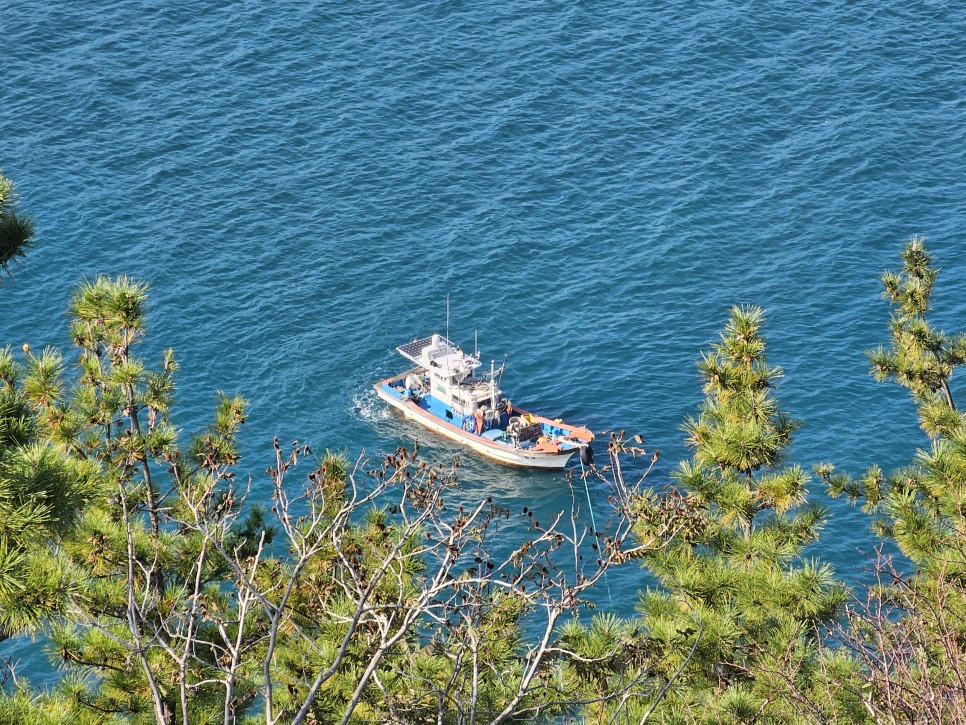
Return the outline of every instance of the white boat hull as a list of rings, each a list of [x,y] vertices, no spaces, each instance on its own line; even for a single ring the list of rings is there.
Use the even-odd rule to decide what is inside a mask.
[[[489,440],[439,419],[410,401],[406,401],[386,392],[382,387],[386,380],[374,386],[378,396],[391,405],[407,417],[449,439],[472,449],[481,455],[506,465],[527,468],[553,470],[563,469],[574,454],[579,452],[579,447],[552,452],[531,450],[513,447],[502,443]]]

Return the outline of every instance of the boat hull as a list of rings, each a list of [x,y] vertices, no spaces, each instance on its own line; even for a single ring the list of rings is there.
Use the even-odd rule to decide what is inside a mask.
[[[376,384],[374,388],[379,397],[408,418],[453,441],[470,448],[481,455],[505,465],[523,468],[553,470],[563,469],[575,453],[579,453],[579,444],[589,444],[594,437],[587,429],[568,427],[576,447],[555,451],[543,451],[516,447],[480,436],[443,420],[411,401],[403,399],[387,388],[396,378],[390,378]],[[514,408],[514,414],[529,415],[534,421],[551,425],[560,425],[557,422]]]

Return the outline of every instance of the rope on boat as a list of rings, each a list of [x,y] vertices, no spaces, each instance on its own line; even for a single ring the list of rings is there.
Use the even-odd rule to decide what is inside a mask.
[[[595,541],[597,530],[589,489],[588,478],[585,469],[582,455],[579,455],[582,477],[584,483],[585,489]],[[603,575],[603,578],[607,592],[609,603],[613,606],[613,600],[606,570]]]

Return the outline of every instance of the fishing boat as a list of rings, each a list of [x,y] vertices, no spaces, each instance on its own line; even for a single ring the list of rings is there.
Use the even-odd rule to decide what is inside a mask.
[[[478,373],[482,365],[478,353],[470,355],[438,333],[429,337],[416,339],[396,349],[417,367],[375,383],[374,388],[379,397],[416,422],[495,461],[512,466],[542,469],[562,469],[576,452],[585,466],[593,462],[592,433],[586,428],[533,414],[514,405],[504,396],[498,384],[506,363],[497,369],[492,360],[489,373]]]

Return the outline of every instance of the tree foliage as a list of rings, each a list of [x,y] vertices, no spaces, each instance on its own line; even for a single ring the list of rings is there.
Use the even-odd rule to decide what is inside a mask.
[[[962,722],[966,692],[962,663],[966,661],[966,600],[962,584],[966,579],[966,430],[950,383],[955,370],[966,363],[966,334],[948,335],[929,321],[934,286],[939,274],[921,237],[913,237],[901,251],[901,270],[882,274],[884,296],[892,307],[889,344],[868,352],[872,374],[880,381],[892,381],[909,390],[917,407],[920,425],[930,439],[929,449],[920,449],[911,464],[888,475],[875,465],[857,480],[829,469],[823,472],[831,494],[860,502],[873,519],[874,530],[890,543],[895,543],[914,568],[910,571],[883,552],[875,565],[877,583],[849,613],[848,626],[839,629],[839,638],[865,663],[869,676],[865,706],[878,719],[890,722]]]
[[[826,476],[831,494],[862,502],[866,511],[876,516],[874,523],[877,533],[895,542],[906,556],[922,568],[934,566],[948,572],[950,566],[962,567],[960,549],[966,533],[966,431],[950,385],[954,371],[966,362],[966,333],[949,336],[928,322],[932,292],[939,270],[933,266],[922,237],[913,237],[901,252],[902,270],[883,274],[884,295],[893,308],[889,345],[868,352],[873,374],[878,381],[891,381],[909,389],[917,407],[921,426],[932,441],[929,449],[920,450],[911,465],[887,476],[875,465],[858,479],[828,471]]]
[[[32,245],[32,241],[35,234],[35,227],[32,218],[18,209],[18,200],[14,183],[0,172],[0,272],[9,272],[12,265],[19,260],[25,257],[26,250]]]
[[[63,615],[75,586],[74,577],[62,561],[50,555],[50,550],[73,531],[85,506],[98,493],[99,481],[96,469],[88,463],[71,457],[66,449],[56,441],[45,436],[39,410],[26,392],[52,371],[55,376],[59,358],[49,349],[36,357],[24,343],[25,366],[18,365],[9,346],[0,348],[0,642],[16,634],[35,634],[51,619]],[[24,257],[34,235],[33,220],[19,210],[13,182],[0,174],[0,270],[9,273],[13,264]],[[24,696],[15,700],[18,708],[34,707],[32,697]],[[27,721],[18,717],[12,721]]]
[[[661,651],[652,675],[667,684],[668,695],[653,714],[667,722],[777,722],[822,721],[856,714],[859,704],[841,681],[830,698],[818,690],[821,671],[836,664],[817,647],[822,629],[832,624],[849,594],[827,563],[803,556],[805,547],[816,541],[827,511],[806,501],[810,476],[803,467],[785,461],[797,422],[780,408],[774,391],[783,371],[767,363],[762,310],[754,307],[734,307],[719,339],[698,363],[706,394],[697,414],[683,425],[692,458],[681,463],[675,474],[682,505],[693,519],[666,548],[648,554],[645,562],[657,581],[643,592],[639,605],[642,632]],[[647,539],[652,526],[646,517],[637,524],[638,536]]]
[[[269,722],[498,722],[568,713],[579,706],[574,697],[574,662],[589,674],[617,657],[624,639],[589,650],[560,636],[559,625],[584,605],[584,595],[610,567],[662,544],[674,533],[670,527],[645,545],[632,545],[626,493],[615,495],[615,525],[606,536],[583,528],[575,511],[540,523],[530,511],[512,514],[491,500],[461,505],[456,472],[422,462],[415,451],[399,450],[373,466],[328,453],[317,458],[307,446],[275,444],[276,460],[268,472],[272,494],[270,510],[249,501],[251,482],[237,480],[238,438],[246,401],[219,393],[212,425],[186,440],[170,422],[178,363],[169,349],[154,369],[136,353],[145,334],[146,286],[129,278],[99,278],[81,283],[71,300],[71,336],[78,350],[75,375],[53,349],[15,361],[8,350],[1,363],[14,405],[2,430],[19,446],[41,437],[64,465],[87,473],[88,497],[56,518],[63,525],[43,551],[50,572],[60,574],[60,598],[43,613],[57,660],[67,675],[56,690],[40,698],[81,719],[118,718],[134,722],[236,722],[248,716]],[[12,712],[29,705],[29,690],[22,686],[0,703]],[[518,543],[508,548],[502,531],[516,527]],[[36,486],[29,502],[42,500]],[[583,551],[598,552],[584,563]]]
[[[170,349],[153,366],[138,354],[146,334],[147,286],[125,277],[84,280],[70,299],[73,352],[0,349],[0,637],[43,632],[62,678],[39,692],[8,666],[0,695],[0,723],[355,723],[648,722],[961,722],[966,704],[966,432],[951,380],[966,358],[966,334],[947,335],[932,325],[932,293],[939,273],[918,236],[902,250],[902,268],[881,278],[892,312],[888,343],[868,353],[874,376],[909,389],[930,444],[907,467],[886,476],[876,465],[856,480],[825,463],[813,467],[832,495],[863,503],[879,533],[905,557],[882,556],[875,563],[876,582],[853,596],[824,561],[808,556],[829,513],[807,497],[812,474],[789,455],[799,423],[782,408],[775,393],[783,371],[768,362],[760,308],[734,307],[719,337],[697,363],[705,398],[682,428],[691,453],[661,491],[647,485],[659,453],[645,451],[643,437],[611,433],[605,463],[584,474],[608,485],[612,510],[602,531],[583,525],[578,505],[542,522],[529,510],[509,511],[492,499],[466,500],[456,468],[423,462],[417,449],[399,449],[377,461],[274,442],[274,459],[262,481],[239,474],[239,437],[247,401],[218,392],[210,425],[188,436],[173,425],[178,363]],[[624,619],[592,608],[586,594],[614,567],[633,561],[644,566],[637,616]],[[0,186],[0,215],[10,213],[12,186]]]

